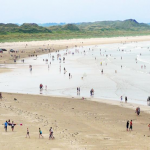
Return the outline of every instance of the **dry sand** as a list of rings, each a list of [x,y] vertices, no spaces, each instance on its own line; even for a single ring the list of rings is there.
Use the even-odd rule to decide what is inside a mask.
[[[148,125],[150,122],[149,114],[142,111],[140,116],[136,115],[134,109],[124,108],[132,105],[128,104],[117,102],[112,105],[84,100],[79,99],[75,99],[40,96],[33,95],[13,94],[9,94],[3,93],[3,99],[0,103],[0,120],[2,124],[8,119],[18,124],[22,123],[24,126],[16,125],[13,133],[9,126],[7,134],[1,124],[0,130],[1,134],[0,139],[0,148],[3,150],[26,150],[28,149],[33,150],[37,149],[42,150],[86,150],[124,150],[128,149],[141,150],[146,150],[150,148],[149,139],[150,141],[150,132],[148,128]],[[126,131],[126,121],[132,119],[133,121],[133,131]],[[53,127],[55,139],[53,140],[48,140],[49,132],[49,127]],[[44,139],[39,139],[38,132],[39,127],[41,128],[43,133]],[[29,128],[31,139],[25,139],[27,127]],[[15,97],[18,100],[14,100]]]

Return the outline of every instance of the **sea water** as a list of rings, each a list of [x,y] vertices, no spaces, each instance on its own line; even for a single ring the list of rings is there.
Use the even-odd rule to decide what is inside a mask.
[[[131,43],[126,43],[98,45],[93,46],[77,47],[69,49],[42,55],[35,57],[25,58],[25,62],[22,64],[20,59],[17,64],[10,64],[6,65],[4,64],[0,67],[6,67],[14,69],[10,72],[0,74],[0,91],[3,92],[19,93],[38,94],[55,96],[76,97],[108,99],[111,100],[119,100],[120,102],[120,97],[123,96],[123,100],[127,95],[129,102],[147,105],[147,97],[150,96],[150,42],[133,42]],[[43,90],[40,91],[39,87],[40,83],[44,85]],[[91,97],[90,91],[93,87],[94,91],[94,95]],[[80,96],[77,92],[77,87],[80,87]],[[32,65],[32,70],[31,72],[28,65]],[[69,78],[69,72],[72,76],[72,78]],[[63,63],[63,57],[65,57],[65,61]],[[66,73],[64,72],[64,68],[66,69]],[[57,57],[58,53],[61,56]],[[54,61],[52,58],[54,55]],[[49,61],[44,61],[47,59]],[[103,73],[101,72],[103,69]]]

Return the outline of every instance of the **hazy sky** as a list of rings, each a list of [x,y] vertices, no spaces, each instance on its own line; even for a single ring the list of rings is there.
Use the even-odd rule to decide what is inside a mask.
[[[135,19],[139,22],[146,22],[146,23],[150,22],[150,0],[0,0],[1,11],[0,18],[0,22],[7,23],[22,23],[26,22],[31,23],[31,22],[40,23],[57,22],[57,23],[61,22],[65,22],[69,23],[74,22],[89,22],[93,21],[114,20],[120,20],[131,19],[129,18]]]

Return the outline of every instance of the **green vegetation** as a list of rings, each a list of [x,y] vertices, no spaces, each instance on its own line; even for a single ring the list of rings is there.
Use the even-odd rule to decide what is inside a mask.
[[[35,41],[39,40],[60,39],[65,39],[82,38],[86,38],[107,37],[128,36],[146,35],[150,35],[150,26],[147,24],[142,23],[138,23],[136,20],[130,19],[129,20],[121,21],[102,21],[96,22],[90,23],[92,22],[86,23],[70,24],[54,26],[46,27],[39,26],[36,24],[28,24],[26,23],[20,26],[19,26],[15,24],[4,24],[0,23],[0,42],[24,41],[28,41],[35,40]]]

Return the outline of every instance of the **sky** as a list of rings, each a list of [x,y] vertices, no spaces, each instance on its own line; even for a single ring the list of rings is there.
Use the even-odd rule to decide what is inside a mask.
[[[86,22],[102,21],[111,20],[119,20],[134,19],[138,21],[139,22],[150,23],[150,0],[0,0],[1,11],[0,18],[0,23],[49,23],[54,22],[58,23],[63,22],[67,23]]]

